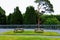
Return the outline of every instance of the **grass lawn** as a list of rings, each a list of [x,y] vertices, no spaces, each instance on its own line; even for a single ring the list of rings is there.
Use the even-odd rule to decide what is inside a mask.
[[[18,34],[28,34],[26,35],[33,34],[37,34],[45,36],[60,36],[60,34],[59,34],[56,32],[46,32],[40,33],[36,33],[33,31],[25,31],[22,33],[16,33],[12,31],[7,31],[9,32],[5,32],[1,34],[13,34],[11,35]]]
[[[59,34],[56,32],[46,32],[40,33],[36,33],[33,31],[25,31],[22,33],[16,33],[12,31],[7,31],[9,32],[5,32],[1,34],[14,34],[12,35],[2,35],[0,36],[0,40],[60,40],[60,38],[53,38],[45,37],[41,36],[42,35],[47,36],[59,36],[60,34]],[[40,36],[32,36],[26,35],[27,36],[19,35],[13,35],[15,34],[39,34]]]
[[[0,40],[60,40],[60,38],[48,38],[36,36],[0,36]]]

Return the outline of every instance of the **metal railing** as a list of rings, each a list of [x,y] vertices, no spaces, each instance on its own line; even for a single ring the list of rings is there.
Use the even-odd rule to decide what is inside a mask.
[[[38,25],[4,25],[0,25],[0,28],[38,28],[38,26]],[[50,29],[60,29],[60,25],[39,25],[40,26],[39,28]]]

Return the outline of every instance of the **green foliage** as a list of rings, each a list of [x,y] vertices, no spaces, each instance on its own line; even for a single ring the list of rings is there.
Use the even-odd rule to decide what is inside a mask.
[[[36,24],[37,22],[37,14],[34,9],[34,7],[30,6],[26,8],[26,11],[24,15],[24,24]]]
[[[0,24],[6,24],[6,17],[5,12],[0,6]]]
[[[40,10],[41,8],[41,7],[45,6],[47,6],[43,8],[45,11],[42,10],[40,13],[45,13],[46,11],[50,13],[53,12],[54,12],[53,7],[53,6],[50,2],[49,0],[35,0],[36,4],[37,2],[39,7],[40,4]]]
[[[10,24],[23,24],[24,21],[24,24],[37,24],[37,20],[38,16],[37,15],[38,11],[33,8],[35,7],[30,6],[26,8],[26,11],[23,15],[23,17],[19,9],[19,7],[17,7],[15,8],[13,13],[8,15],[7,17],[5,14],[5,10],[3,10],[0,6],[0,24],[7,24],[5,23]],[[60,15],[40,15],[41,23],[42,24],[60,24],[59,21],[60,23]],[[51,4],[51,8],[54,8],[52,6]],[[48,1],[46,0],[45,0],[46,2]],[[37,1],[38,1],[39,0],[37,0]],[[50,2],[49,1],[49,3],[50,3]]]
[[[11,18],[12,24],[23,24],[23,17],[19,9],[19,7],[17,7],[14,9],[14,13],[13,13]]]
[[[34,1],[37,3],[38,3],[41,1],[39,0]]]
[[[57,18],[53,17],[55,18],[50,18],[46,19],[44,23],[42,24],[60,24],[60,23]]]
[[[3,10],[0,6],[0,14],[5,15],[5,10]]]
[[[60,22],[60,15],[54,15],[54,17],[56,17]]]
[[[7,24],[11,24],[11,22],[12,14],[10,13],[7,17],[6,19],[7,23]]]
[[[41,23],[42,25],[44,21],[45,22],[46,19],[56,17],[53,15],[40,15],[40,16],[41,21],[40,19]]]

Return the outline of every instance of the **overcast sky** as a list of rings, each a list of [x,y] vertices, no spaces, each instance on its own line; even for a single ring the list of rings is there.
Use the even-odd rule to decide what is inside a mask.
[[[20,11],[23,13],[26,11],[26,7],[31,5],[35,7],[36,10],[37,8],[37,6],[35,2],[34,1],[36,0],[0,0],[0,6],[6,11],[6,15],[8,15],[8,14],[13,12],[15,7],[18,6],[19,6]],[[51,0],[49,1],[53,4],[54,10],[55,11],[54,14],[60,14],[60,7],[59,3],[60,5],[60,0]]]

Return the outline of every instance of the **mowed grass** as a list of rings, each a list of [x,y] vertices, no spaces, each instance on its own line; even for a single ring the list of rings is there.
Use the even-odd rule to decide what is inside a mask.
[[[36,36],[10,36],[6,35],[8,36],[0,36],[0,40],[60,40],[60,38],[48,38]]]
[[[1,34],[11,35],[22,34],[28,35],[32,34],[36,35],[39,34],[37,35],[49,36],[60,36],[60,34],[59,34],[56,32],[49,32],[37,33],[33,31],[25,31],[21,33],[16,33],[12,31],[7,31],[9,32],[5,32]]]

